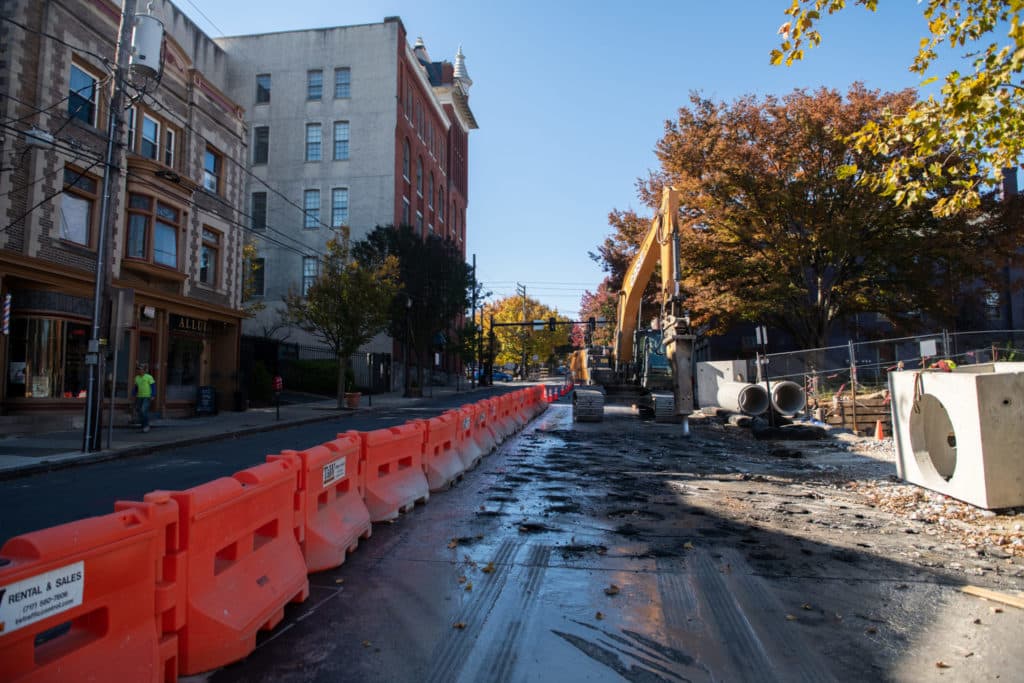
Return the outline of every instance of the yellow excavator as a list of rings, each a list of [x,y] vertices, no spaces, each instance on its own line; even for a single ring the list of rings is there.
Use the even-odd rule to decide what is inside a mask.
[[[656,421],[682,422],[684,435],[689,435],[689,416],[694,410],[692,371],[692,354],[695,337],[680,296],[679,253],[679,200],[676,188],[664,187],[659,210],[627,271],[619,296],[614,345],[611,353],[595,353],[595,348],[577,351],[571,361],[574,377],[583,384],[573,392],[573,416],[576,421],[601,421],[606,399],[634,403],[641,414],[653,415]],[[661,266],[660,297],[662,308],[659,316],[649,329],[643,329],[639,318],[643,294],[659,262]]]

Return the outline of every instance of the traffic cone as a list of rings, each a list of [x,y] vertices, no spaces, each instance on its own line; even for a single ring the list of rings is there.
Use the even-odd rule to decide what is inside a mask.
[[[880,418],[876,422],[875,436],[876,440],[884,440],[885,436],[882,421]]]

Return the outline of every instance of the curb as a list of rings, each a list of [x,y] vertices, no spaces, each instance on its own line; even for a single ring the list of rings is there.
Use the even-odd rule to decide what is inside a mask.
[[[105,450],[59,461],[48,461],[46,456],[36,463],[16,467],[0,471],[0,481],[5,481],[90,464],[150,454],[164,450],[226,440],[259,433],[267,432],[340,418],[351,417],[364,412],[371,412],[381,409],[388,409],[388,406],[362,406],[356,409],[324,408],[325,414],[274,422],[264,425],[243,428],[236,431],[220,432],[168,441],[110,450]],[[405,404],[396,408],[424,405],[433,402],[434,396],[412,398]],[[458,393],[473,394],[482,387],[471,390],[467,389]]]
[[[186,447],[202,443],[222,441],[258,433],[268,432],[296,426],[326,421],[345,416],[355,415],[357,411],[348,411],[340,410],[336,413],[276,422],[267,425],[250,427],[234,431],[217,433],[118,449],[100,451],[61,461],[48,461],[44,459],[36,463],[0,471],[0,482],[64,469],[72,467],[144,455],[173,448]]]

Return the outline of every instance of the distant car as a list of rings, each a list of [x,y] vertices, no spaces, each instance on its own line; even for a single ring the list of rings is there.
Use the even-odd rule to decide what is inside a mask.
[[[508,382],[513,380],[512,375],[500,370],[493,370],[492,376],[494,381],[503,381]]]

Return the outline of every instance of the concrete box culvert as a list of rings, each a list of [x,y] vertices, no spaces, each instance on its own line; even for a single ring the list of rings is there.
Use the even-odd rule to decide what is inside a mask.
[[[792,417],[803,411],[806,405],[806,393],[800,385],[792,381],[784,380],[771,383],[771,403],[775,410],[780,414],[787,417]]]
[[[953,477],[957,463],[956,433],[948,413],[941,401],[931,394],[925,394],[919,397],[917,409],[912,409],[910,415],[909,432],[910,446],[919,469],[929,477],[937,476],[948,482]]]
[[[932,371],[890,373],[891,406],[897,454],[897,473],[904,480],[984,508],[995,509],[1024,505],[1024,460],[1019,453],[1020,444],[1024,441],[1024,363],[997,363],[984,365],[967,366],[952,373]]]

